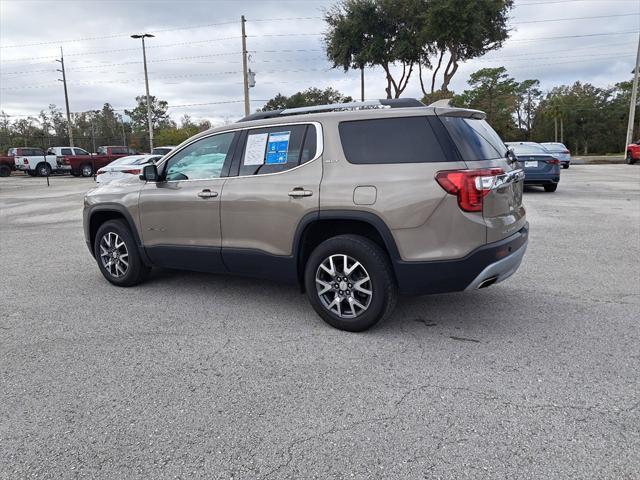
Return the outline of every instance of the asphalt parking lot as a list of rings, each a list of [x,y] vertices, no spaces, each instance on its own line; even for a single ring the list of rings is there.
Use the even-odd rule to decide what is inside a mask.
[[[524,195],[531,227],[529,249],[521,269],[508,281],[477,292],[402,299],[392,319],[367,333],[351,334],[333,329],[320,320],[297,289],[251,279],[157,270],[146,284],[130,289],[118,289],[105,282],[85,246],[81,225],[82,194],[94,184],[83,178],[53,177],[48,188],[45,179],[17,175],[0,180],[0,478],[362,478],[399,478],[640,479],[640,167],[623,165],[578,165],[564,171],[556,194],[530,188]]]

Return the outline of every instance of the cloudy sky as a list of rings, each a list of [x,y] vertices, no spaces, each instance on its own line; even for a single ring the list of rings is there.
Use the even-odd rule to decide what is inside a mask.
[[[313,86],[322,88],[331,86],[355,98],[360,96],[359,73],[331,69],[323,51],[322,34],[325,28],[321,15],[335,0],[243,1],[185,0],[0,0],[0,109],[16,117],[36,113],[51,103],[64,106],[64,98],[56,61],[63,46],[72,112],[97,109],[107,101],[119,110],[133,107],[135,96],[145,92],[140,41],[129,38],[132,33],[151,32],[156,37],[148,40],[147,49],[151,94],[168,101],[172,117],[177,120],[186,113],[197,119],[207,118],[216,123],[235,120],[243,115],[243,99],[240,15],[246,15],[250,68],[256,72],[257,86],[250,91],[253,111],[277,93],[289,94]],[[450,86],[456,93],[465,89],[469,73],[484,67],[505,66],[515,79],[538,78],[544,89],[578,80],[604,86],[629,79],[634,64],[640,26],[640,0],[518,0],[510,15],[511,36],[503,48],[462,65]],[[366,74],[366,98],[384,97],[385,78],[379,69],[367,69]],[[403,96],[422,97],[416,75]]]

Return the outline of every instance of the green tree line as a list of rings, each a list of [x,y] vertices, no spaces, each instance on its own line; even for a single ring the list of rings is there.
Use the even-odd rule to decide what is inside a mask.
[[[109,103],[105,103],[102,109],[73,113],[71,121],[74,140],[74,145],[94,153],[99,145],[127,145],[139,151],[149,151],[148,129],[146,96],[137,96],[136,106],[130,110],[124,110],[124,115],[115,111]],[[16,118],[0,112],[0,152],[5,153],[11,147],[29,146],[47,148],[53,146],[68,146],[70,142],[66,117],[60,107],[52,104],[35,116]],[[194,122],[188,115],[182,116],[178,125],[168,114],[168,102],[150,96],[155,145],[176,145],[199,132],[212,127],[209,121]]]

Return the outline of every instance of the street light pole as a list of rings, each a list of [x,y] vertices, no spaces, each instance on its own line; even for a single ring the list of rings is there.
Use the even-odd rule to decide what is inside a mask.
[[[146,34],[141,34],[131,35],[131,38],[137,39],[141,39],[142,41],[143,58],[145,79],[147,111],[148,123],[149,137],[150,153],[153,149],[153,129],[150,98],[149,87],[147,64],[146,57],[145,38],[153,38],[155,35],[144,33]]]

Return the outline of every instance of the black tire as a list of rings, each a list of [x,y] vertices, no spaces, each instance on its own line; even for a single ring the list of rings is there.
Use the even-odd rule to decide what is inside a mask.
[[[635,161],[632,156],[632,154],[631,152],[627,152],[626,161],[627,164],[632,165],[636,162]]]
[[[44,162],[40,162],[36,167],[35,171],[37,176],[45,177],[50,176],[51,172],[51,167],[48,163]]]
[[[356,235],[339,235],[323,242],[314,249],[306,263],[304,277],[306,291],[311,304],[316,312],[329,324],[338,329],[355,332],[364,331],[390,316],[397,302],[397,288],[390,262],[385,252],[375,243],[364,237]],[[367,308],[351,318],[344,318],[335,313],[325,306],[316,286],[316,275],[319,271],[321,263],[328,260],[332,255],[346,255],[355,261],[359,262],[370,279],[369,283],[364,284],[371,293]],[[349,287],[353,296],[362,295],[350,282]],[[334,270],[337,274],[344,273],[344,267],[336,265]],[[342,276],[343,284],[347,286],[348,278],[354,281],[351,276],[347,277]],[[344,302],[352,306],[349,300],[345,297]],[[333,292],[338,297],[338,291]],[[338,290],[338,286],[333,289]]]
[[[556,183],[554,184],[548,184],[544,185],[544,189],[546,193],[547,192],[551,193],[556,191],[558,186],[558,184]]]
[[[0,177],[6,177],[10,176],[11,172],[11,168],[9,166],[5,165],[0,165]]]
[[[81,175],[81,173],[77,171],[71,171],[71,175],[74,177],[80,177]]]
[[[26,170],[26,172],[29,176],[34,177],[36,176],[36,171],[34,170]]]
[[[564,169],[568,169],[570,165],[568,164],[570,163],[566,163],[562,165],[563,170]]]
[[[137,285],[145,280],[150,272],[150,268],[143,263],[141,258],[135,241],[128,225],[122,220],[110,220],[101,225],[97,231],[94,243],[94,254],[100,270],[104,277],[111,283],[117,286],[126,287]],[[126,249],[128,264],[124,273],[119,276],[114,275],[111,268],[105,266],[101,252],[101,243],[104,237],[110,234],[115,234],[123,242]],[[118,253],[122,254],[123,250],[121,248]],[[112,244],[114,244],[113,239],[117,237],[112,237]]]
[[[89,177],[93,176],[94,170],[92,164],[88,163],[81,165],[81,175],[84,177]]]

